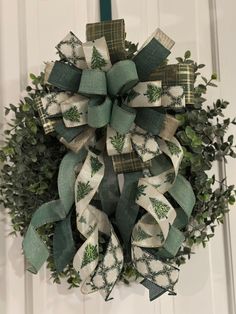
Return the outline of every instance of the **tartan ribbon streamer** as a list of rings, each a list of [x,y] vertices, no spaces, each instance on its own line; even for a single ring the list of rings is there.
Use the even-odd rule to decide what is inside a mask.
[[[173,295],[179,271],[173,264],[169,264],[163,259],[175,257],[184,239],[181,229],[187,223],[195,202],[195,197],[189,182],[178,173],[183,154],[182,147],[174,136],[179,124],[173,116],[166,114],[164,107],[177,108],[193,102],[193,70],[190,65],[184,64],[165,66],[159,66],[170,53],[174,41],[158,28],[146,41],[131,61],[126,59],[124,19],[111,21],[107,20],[97,23],[87,24],[86,33],[88,42],[83,44],[71,31],[57,46],[61,60],[46,65],[45,81],[55,87],[53,92],[35,100],[45,133],[55,133],[60,141],[73,152],[68,153],[61,162],[58,178],[59,199],[42,205],[34,214],[23,242],[23,248],[32,272],[36,273],[48,257],[49,253],[37,230],[44,224],[55,223],[55,229],[53,245],[55,262],[58,271],[62,271],[71,260],[81,280],[81,291],[86,294],[98,290],[107,301],[121,273],[125,262],[132,262],[142,279],[141,283],[149,289],[151,301],[168,290]],[[75,203],[77,228],[85,240],[76,253],[71,230],[71,213]],[[106,128],[106,139],[96,142],[96,128]],[[120,191],[116,174],[124,174],[124,190]],[[106,238],[106,248],[101,259],[99,253],[102,236]],[[116,217],[115,231],[109,219],[111,215]],[[180,206],[176,211],[171,204],[170,197]],[[100,200],[95,207],[92,201],[94,197]],[[145,212],[140,219],[139,214],[141,206]],[[121,242],[116,234],[117,229],[121,236]]]

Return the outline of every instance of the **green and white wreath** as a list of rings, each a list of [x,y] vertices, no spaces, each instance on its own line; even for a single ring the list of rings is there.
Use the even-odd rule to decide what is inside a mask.
[[[235,157],[233,135],[225,136],[229,125],[236,122],[224,117],[223,111],[229,103],[219,99],[212,105],[205,105],[207,88],[215,86],[216,74],[209,79],[201,76],[200,72],[204,65],[192,61],[189,50],[174,64],[168,64],[167,58],[175,42],[158,28],[139,50],[135,44],[125,41],[124,19],[88,24],[86,28],[87,42],[83,43],[71,32],[56,46],[60,59],[46,64],[45,71],[38,76],[30,74],[32,84],[26,88],[27,94],[17,105],[10,104],[5,113],[13,115],[5,131],[6,141],[0,152],[0,159],[4,164],[1,171],[1,203],[9,209],[14,233],[24,236],[23,250],[31,272],[37,273],[46,261],[54,282],[59,283],[66,278],[70,288],[80,286],[83,294],[99,291],[107,301],[118,280],[128,284],[132,281],[137,281],[149,289],[150,301],[165,293],[175,294],[174,287],[179,278],[179,266],[190,258],[194,246],[206,243],[214,234],[216,223],[223,223],[224,216],[228,211],[228,204],[235,203],[234,186],[226,186],[224,181],[216,183],[215,176],[209,176],[208,172],[216,160],[225,160],[227,156]]]

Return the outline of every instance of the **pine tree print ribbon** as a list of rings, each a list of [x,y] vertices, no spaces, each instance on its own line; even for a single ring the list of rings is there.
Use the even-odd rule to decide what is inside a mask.
[[[123,266],[123,256],[122,249],[118,240],[107,217],[107,215],[89,204],[98,188],[104,175],[104,162],[102,156],[98,156],[90,151],[89,150],[87,157],[75,182],[75,198],[77,217],[77,227],[80,232],[86,239],[83,244],[75,255],[73,263],[75,269],[77,270],[82,282],[81,289],[83,293],[88,293],[93,292],[98,289],[106,300],[111,292],[119,276]],[[102,261],[99,261],[99,233],[103,233],[110,237],[107,248]]]

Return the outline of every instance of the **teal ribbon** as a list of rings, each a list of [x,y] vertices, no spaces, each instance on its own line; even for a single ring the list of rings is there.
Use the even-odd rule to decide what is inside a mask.
[[[75,173],[75,167],[86,157],[86,150],[82,150],[77,154],[70,152],[65,155],[61,162],[58,177],[58,187],[59,199],[44,204],[37,209],[33,215],[29,226],[23,241],[23,247],[24,253],[29,264],[28,270],[36,274],[38,271],[49,256],[49,252],[39,233],[37,231],[38,228],[46,224],[53,223],[63,220],[67,217],[74,202],[74,186],[76,178]],[[60,245],[58,242],[56,245],[55,257],[61,254],[61,257],[57,264],[61,270],[61,268],[68,260],[68,255],[72,256],[73,244],[70,244],[70,252],[66,251],[64,245],[62,245],[60,253]],[[56,237],[54,242],[55,244],[56,239],[61,239],[58,236],[58,232],[62,232],[66,226],[60,225],[57,228]],[[68,242],[71,238],[69,237],[66,242],[68,245]],[[68,226],[66,228],[68,231]]]
[[[79,87],[79,93],[82,94],[89,96],[92,95],[107,95],[107,88],[106,75],[102,70],[96,69],[84,69],[82,73],[82,75]]]
[[[143,286],[149,290],[149,300],[152,301],[156,299],[162,295],[166,292],[167,292],[167,290],[157,285],[151,281],[145,278],[145,279],[140,282]]]
[[[195,195],[191,186],[191,185],[182,175],[178,174],[175,181],[174,185],[172,186],[168,192],[172,197],[178,204],[180,208],[177,212],[177,216],[174,225],[179,228],[183,227],[187,224],[192,212],[194,206],[196,201]]]
[[[136,124],[143,129],[154,135],[158,135],[161,131],[164,125],[165,118],[165,114],[154,109],[148,108],[142,108],[137,110],[137,113],[135,121]]]
[[[116,100],[115,103],[113,105],[110,124],[118,133],[123,134],[127,134],[132,126],[135,119],[136,114],[136,110],[125,105],[124,104],[120,106],[118,104]]]
[[[133,59],[136,65],[138,74],[140,81],[148,81],[151,73],[154,70],[165,60],[170,53],[170,51],[161,44],[157,39],[153,38],[146,46],[137,53]]]
[[[77,92],[79,88],[81,79],[82,71],[75,66],[74,65],[65,63],[61,61],[56,61],[53,67],[49,77],[48,82],[54,86],[55,86],[62,90],[66,91]]]
[[[62,137],[68,142],[70,142],[80,134],[81,134],[86,130],[87,126],[81,126],[69,128],[66,127],[63,121],[64,120],[60,120],[55,124],[54,128],[60,140],[61,136]]]
[[[117,204],[119,200],[120,196],[120,194],[118,180],[117,176],[114,170],[111,157],[105,155],[104,158],[105,167],[105,171],[104,176],[99,187],[99,196],[101,201],[102,209],[108,216],[109,217],[113,215],[115,213]]]
[[[101,21],[112,20],[112,15],[111,0],[100,0],[100,19]]]
[[[93,98],[89,101],[88,108],[88,125],[95,128],[100,128],[108,124],[110,120],[112,106],[112,102],[110,98],[106,96],[105,100],[102,98]]]
[[[135,202],[137,191],[138,180],[143,176],[142,172],[135,172],[131,173],[124,173],[124,184],[123,189],[116,208],[116,223],[121,236],[123,240],[125,252],[125,257],[126,261],[130,261],[131,257],[130,253],[131,236],[133,228],[134,227],[139,210],[139,206]]]
[[[76,250],[73,237],[71,223],[71,216],[72,212],[70,212],[65,219],[62,220],[55,223],[54,235],[53,238],[53,256],[55,265],[58,272],[60,272],[70,263],[73,258],[75,254]]]
[[[110,70],[107,73],[108,90],[109,94],[113,96],[118,95],[122,95],[128,91],[134,86],[138,83],[139,80],[135,64],[133,61],[129,60],[123,60],[114,64]]]

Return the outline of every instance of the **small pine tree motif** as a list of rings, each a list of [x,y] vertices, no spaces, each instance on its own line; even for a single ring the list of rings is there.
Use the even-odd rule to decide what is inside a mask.
[[[81,216],[78,222],[81,223],[82,223],[86,224],[87,222],[84,216]]]
[[[99,171],[103,165],[102,164],[98,159],[98,157],[94,157],[92,156],[90,157],[91,173],[91,177],[93,177],[93,175]]]
[[[152,84],[147,84],[147,89],[145,94],[143,95],[147,96],[149,102],[152,103],[156,102],[161,97],[162,89],[159,87]]]
[[[93,46],[92,56],[91,61],[91,68],[94,69],[98,69],[102,70],[100,69],[105,66],[107,63],[95,46]]]
[[[144,193],[145,188],[146,190],[147,185],[139,185],[137,188],[136,200],[140,200],[139,199],[143,194],[145,197],[146,193]]]
[[[168,183],[172,184],[174,181],[175,177],[175,173],[173,172],[171,172],[167,174],[165,178],[165,182],[163,183]]]
[[[178,158],[180,153],[181,153],[181,149],[175,144],[172,142],[170,142],[166,141],[166,144],[172,156],[173,155],[176,155]]]
[[[133,233],[134,241],[141,241],[151,237],[151,236],[144,231],[139,225],[138,227],[134,229],[134,235]]]
[[[111,137],[110,136],[111,143],[117,152],[120,154],[122,153],[125,141],[125,135],[120,134],[117,132],[115,136]]]
[[[87,183],[81,182],[79,181],[77,185],[77,202],[78,202],[91,192],[93,190],[89,183],[89,180]]]
[[[150,200],[152,204],[152,206],[155,212],[159,219],[161,219],[166,218],[168,213],[170,209],[170,207],[161,201],[158,200],[154,198],[150,198]]]
[[[80,122],[80,118],[82,114],[82,113],[79,112],[76,106],[74,106],[62,113],[64,119],[68,120],[72,122]]]
[[[97,245],[88,244],[85,248],[85,249],[82,261],[81,268],[85,267],[87,265],[98,258],[98,254]]]

